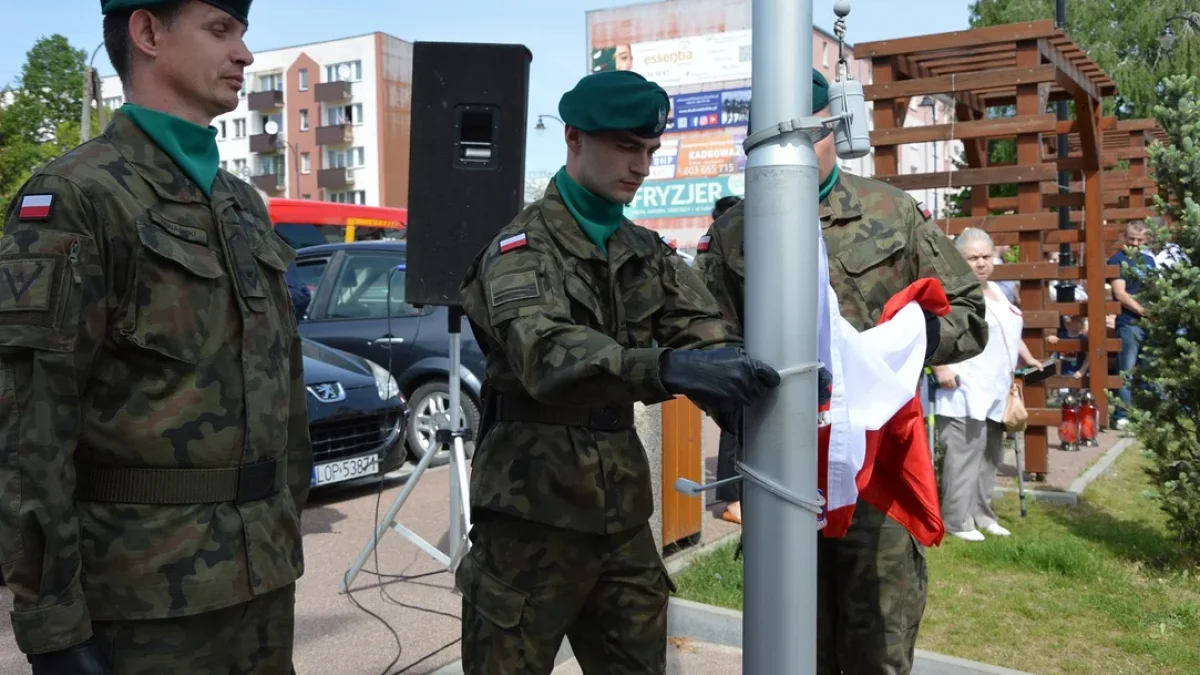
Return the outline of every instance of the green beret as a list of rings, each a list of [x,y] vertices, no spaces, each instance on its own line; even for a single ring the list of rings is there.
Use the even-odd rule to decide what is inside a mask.
[[[824,75],[817,70],[813,68],[812,87],[812,109],[814,114],[821,111],[827,107],[829,103],[829,84]]]
[[[588,75],[581,79],[572,90],[563,95],[559,104],[559,114],[565,124],[585,132],[614,131],[630,131],[643,138],[654,138],[660,136],[666,127],[670,106],[670,99],[663,88],[632,71],[605,71]]]
[[[120,12],[131,11],[144,8],[150,8],[166,4],[170,0],[101,0],[101,10],[104,15]],[[226,12],[242,23],[248,25],[248,13],[252,0],[202,0],[206,3]]]
[[[817,70],[813,69],[812,110],[815,114],[825,109],[829,104],[829,84],[824,75]],[[748,112],[747,119],[747,127],[750,128],[750,117]]]

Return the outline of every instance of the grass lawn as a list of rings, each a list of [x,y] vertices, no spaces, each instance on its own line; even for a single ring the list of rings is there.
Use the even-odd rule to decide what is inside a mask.
[[[1194,674],[1200,672],[1200,575],[1195,552],[1189,556],[1168,535],[1142,467],[1144,460],[1133,448],[1124,454],[1111,473],[1090,486],[1077,508],[1056,507],[1029,500],[1028,517],[1021,521],[1015,495],[996,502],[997,513],[1014,535],[972,544],[948,537],[939,548],[928,550],[930,590],[918,648],[1039,674]],[[675,578],[682,598],[740,610],[742,606],[742,570],[731,545],[701,558]]]

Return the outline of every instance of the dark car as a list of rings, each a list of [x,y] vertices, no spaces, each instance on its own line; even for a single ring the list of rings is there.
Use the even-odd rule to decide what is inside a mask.
[[[366,358],[387,368],[393,374],[412,411],[406,437],[409,451],[417,461],[435,445],[435,431],[449,427],[449,310],[444,307],[414,307],[405,301],[407,243],[403,241],[369,241],[331,244],[304,248],[297,251],[296,274],[311,292],[311,301],[299,324],[301,334],[320,343]],[[465,318],[460,323],[462,349],[460,369],[461,414],[473,440],[479,424],[482,381],[485,374],[485,360]],[[441,450],[434,461],[445,462],[448,454]],[[470,455],[474,443],[467,442],[467,451]]]
[[[406,458],[403,442],[408,413],[407,406],[396,381],[384,368],[361,357],[334,349],[310,340],[302,339],[307,405],[314,466],[310,484],[313,488],[377,474],[385,474],[400,468]]]

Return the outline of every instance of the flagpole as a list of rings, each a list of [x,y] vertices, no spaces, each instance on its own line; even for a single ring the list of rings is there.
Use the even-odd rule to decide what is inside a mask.
[[[785,378],[769,397],[746,412],[743,508],[744,579],[743,672],[749,675],[812,675],[816,669],[817,554],[817,399],[818,261],[818,205],[819,169],[812,141],[805,132],[790,131],[787,122],[812,115],[812,0],[757,0],[753,3],[752,90],[752,125],[746,169],[745,292],[747,352],[774,366]],[[769,135],[755,139],[757,131]]]

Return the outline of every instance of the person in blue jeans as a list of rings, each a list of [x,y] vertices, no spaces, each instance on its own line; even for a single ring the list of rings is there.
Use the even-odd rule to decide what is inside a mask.
[[[1137,365],[1141,345],[1145,335],[1143,327],[1139,323],[1145,311],[1135,298],[1142,288],[1144,276],[1148,271],[1156,268],[1154,257],[1142,250],[1147,242],[1147,227],[1143,221],[1130,221],[1126,226],[1123,243],[1124,247],[1110,258],[1107,264],[1121,266],[1120,276],[1110,282],[1115,300],[1122,306],[1116,320],[1116,327],[1121,343],[1121,348],[1118,358],[1118,369],[1123,375],[1134,369]],[[1133,375],[1126,375],[1125,385],[1117,392],[1123,404],[1114,411],[1112,417],[1119,430],[1127,425],[1128,408],[1132,406],[1132,395],[1129,379]],[[1139,259],[1145,264],[1146,270],[1137,269]]]

